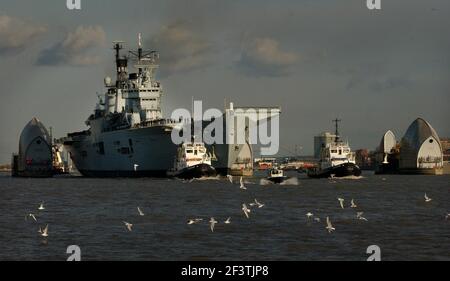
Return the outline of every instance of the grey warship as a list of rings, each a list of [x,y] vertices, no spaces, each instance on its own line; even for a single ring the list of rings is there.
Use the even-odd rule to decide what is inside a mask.
[[[171,141],[171,133],[179,122],[162,118],[161,99],[163,92],[160,82],[156,80],[155,75],[158,68],[159,54],[155,51],[147,51],[142,48],[141,38],[139,34],[139,47],[137,51],[130,51],[127,56],[121,56],[124,42],[118,41],[113,42],[115,54],[116,74],[116,80],[114,84],[111,78],[106,77],[104,81],[106,92],[99,100],[94,112],[87,120],[86,124],[90,129],[80,132],[70,133],[61,141],[69,152],[72,160],[78,170],[83,176],[94,177],[140,177],[144,176],[155,177],[164,177],[168,169],[172,167],[177,150],[177,146]],[[135,71],[129,73],[128,66],[130,62],[134,63],[133,67]]]

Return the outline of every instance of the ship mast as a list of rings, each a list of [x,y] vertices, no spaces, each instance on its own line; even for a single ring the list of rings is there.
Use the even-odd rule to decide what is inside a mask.
[[[127,77],[127,67],[128,59],[125,57],[121,58],[120,55],[120,50],[123,49],[123,41],[115,41],[113,43],[114,45],[113,49],[115,50],[116,66],[117,78],[116,87],[119,88],[123,88],[125,82]]]
[[[338,142],[339,140],[339,135],[338,126],[339,122],[343,121],[342,120],[337,118],[334,120],[333,121],[335,124],[335,142]]]

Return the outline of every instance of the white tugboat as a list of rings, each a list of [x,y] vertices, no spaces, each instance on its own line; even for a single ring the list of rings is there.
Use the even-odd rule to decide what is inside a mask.
[[[269,170],[269,175],[267,178],[267,180],[277,184],[284,182],[287,178],[284,174],[283,170],[275,167]]]
[[[193,142],[184,143],[179,146],[176,159],[173,168],[167,172],[167,176],[171,177],[175,177],[185,179],[189,179],[205,177],[213,177],[217,175],[215,168],[211,164],[211,155],[209,155],[205,146],[203,143],[192,141]]]
[[[341,120],[337,119],[333,121],[336,123],[336,136],[335,141],[328,144],[322,148],[321,153],[321,157],[318,164],[318,168],[310,169],[308,172],[308,176],[312,178],[322,178],[354,176],[361,176],[361,170],[357,164],[356,166],[355,154],[351,150],[349,144],[344,142],[340,140],[338,130],[338,124]]]

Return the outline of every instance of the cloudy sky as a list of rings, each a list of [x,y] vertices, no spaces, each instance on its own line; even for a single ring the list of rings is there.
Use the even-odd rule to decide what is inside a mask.
[[[353,148],[375,148],[386,129],[392,129],[400,138],[414,118],[422,117],[429,121],[441,136],[450,136],[450,112],[450,0],[382,0],[382,11],[369,11],[364,0],[240,0],[127,0],[82,0],[82,11],[66,10],[66,0],[2,0],[0,4],[0,98],[0,163],[9,162],[11,153],[16,150],[20,131],[34,115],[53,128],[55,136],[62,136],[69,132],[85,129],[84,122],[97,102],[96,92],[102,93],[103,77],[113,74],[112,40],[125,40],[134,48],[138,31],[142,33],[147,47],[161,51],[161,66],[159,77],[165,90],[163,109],[167,117],[174,108],[189,107],[192,95],[209,107],[223,108],[224,99],[243,106],[281,106],[281,153],[286,154],[297,145],[303,147],[303,154],[312,154],[314,135],[325,130],[332,130],[331,120],[337,116],[342,119],[342,134],[349,139]]]

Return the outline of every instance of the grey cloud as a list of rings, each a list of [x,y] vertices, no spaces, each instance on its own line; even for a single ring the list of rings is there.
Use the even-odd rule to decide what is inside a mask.
[[[197,69],[204,68],[212,63],[212,59],[211,55],[213,50],[212,44],[191,29],[187,23],[183,22],[179,22],[162,27],[161,30],[153,38],[150,42],[150,46],[161,52],[160,60],[164,67],[161,71],[161,76],[168,76],[175,73],[191,71]]]
[[[400,88],[409,88],[413,82],[407,78],[405,77],[385,77],[387,78],[382,78],[377,80],[370,83],[369,86],[373,91],[380,92],[387,90],[395,89]]]
[[[292,66],[298,62],[300,58],[298,54],[281,50],[278,41],[270,38],[255,38],[243,51],[240,60],[235,65],[246,74],[250,76],[285,76],[289,74]]]
[[[409,79],[407,74],[405,72],[399,73],[394,72],[388,69],[380,63],[381,64],[371,63],[368,63],[352,68],[342,72],[350,76],[346,85],[347,90],[361,89],[362,88],[371,90],[373,92],[381,92],[394,89],[401,88],[408,88],[412,85],[413,81]]]
[[[39,56],[37,62],[38,65],[57,65],[66,64],[78,66],[97,64],[100,60],[99,56],[90,53],[90,51],[96,47],[103,46],[106,41],[106,36],[105,32],[101,26],[79,26],[76,30],[67,34],[65,39],[51,47],[42,51]]]
[[[0,15],[0,55],[15,53],[18,53],[25,49],[27,45],[34,41],[38,37],[47,31],[47,29],[45,26],[33,23],[17,18],[6,15]]]

